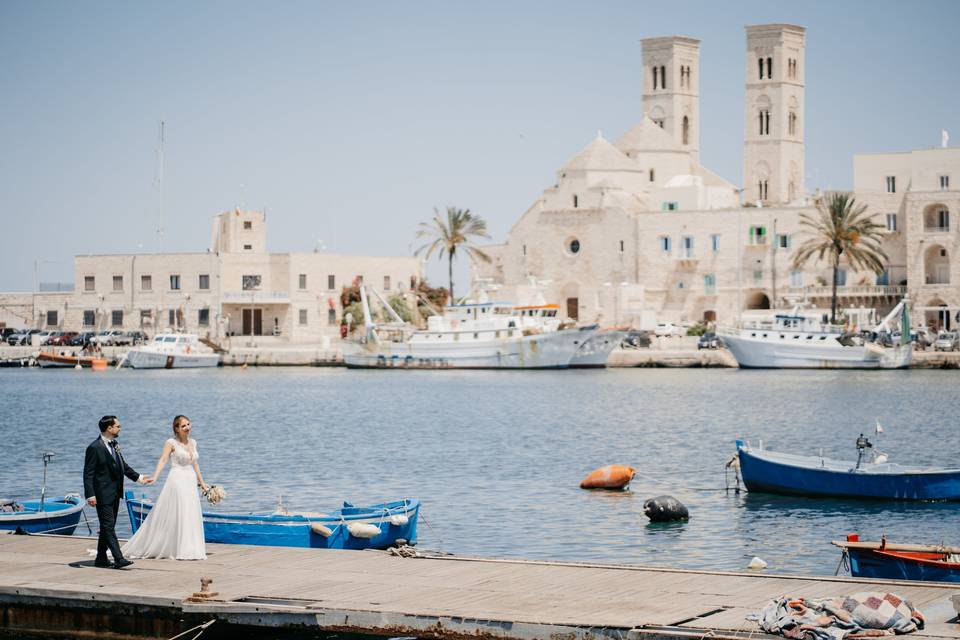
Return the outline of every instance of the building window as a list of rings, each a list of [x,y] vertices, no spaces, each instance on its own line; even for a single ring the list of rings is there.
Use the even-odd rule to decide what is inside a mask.
[[[572,254],[576,254],[580,251],[581,247],[580,243],[578,239],[572,239],[568,245],[569,252]]]
[[[328,275],[328,290],[335,290],[335,275]]]
[[[789,135],[797,135],[797,116],[795,112],[791,112],[788,116],[788,131]]]
[[[243,225],[243,229],[246,230],[252,230],[252,221],[244,221]]]
[[[661,84],[661,88],[665,90],[667,89],[666,73],[664,65],[661,65],[660,68]]]
[[[141,291],[152,291],[152,275],[141,275]]]
[[[897,223],[897,213],[887,213],[886,216],[886,226],[887,230],[891,232],[895,232],[898,230]]]
[[[653,85],[653,89],[656,90],[658,89],[658,82],[659,70],[657,66],[652,67]]]
[[[575,193],[572,198],[573,204],[573,208],[578,208],[578,197]]]
[[[620,249],[620,253],[623,253],[624,251],[624,242],[625,241],[621,240],[619,242]]]
[[[878,286],[889,286],[889,270],[884,270],[881,274],[877,275],[876,282]]]
[[[654,182],[655,180],[655,171],[652,167],[649,170],[649,182]]]
[[[113,285],[113,291],[123,291],[123,276],[118,276],[114,275],[112,279]]]
[[[938,226],[939,230],[945,231],[949,231],[949,211],[946,209],[940,209],[937,213]]]
[[[760,80],[764,79],[764,62],[763,58],[759,58],[758,60],[759,70],[759,78]]]
[[[713,252],[716,253],[720,250],[720,234],[711,234],[711,247]]]
[[[691,258],[695,256],[694,247],[694,238],[691,236],[683,236],[681,242],[681,257],[687,258]]]
[[[83,318],[82,322],[84,327],[91,327],[95,325],[95,310],[83,310]]]
[[[198,277],[198,290],[210,290],[210,276],[207,274],[200,274]]]
[[[939,175],[939,186],[941,191],[945,191],[949,190],[950,181],[949,180],[949,175]]]
[[[173,327],[176,325],[176,310],[172,309],[168,309],[168,326]]]
[[[776,248],[787,249],[791,248],[791,242],[789,234],[777,234],[776,239]]]
[[[847,270],[844,268],[839,268],[837,271],[837,286],[845,286],[847,278]]]
[[[762,226],[751,226],[749,229],[749,234],[748,241],[750,245],[755,245],[766,244],[766,229]]]
[[[111,323],[113,327],[123,327],[123,310],[111,310]]]
[[[253,247],[252,248],[252,244],[244,244],[243,246],[243,250],[247,251],[251,251]]]
[[[803,285],[803,272],[799,270],[792,270],[789,275],[790,281],[790,286],[796,288],[801,288]]]
[[[46,326],[56,326],[58,318],[58,312],[55,310],[48,310],[46,313]]]
[[[768,197],[768,180],[764,179],[758,182],[758,195],[759,199],[765,201]]]
[[[390,289],[391,281],[391,280],[390,276],[384,276],[383,281],[383,288],[385,291]]]
[[[527,254],[527,248],[526,244],[523,244],[522,247],[522,252],[523,256],[526,256]]]
[[[667,211],[677,211],[679,207],[677,202],[662,202],[662,210]]]
[[[170,275],[170,290],[180,290],[180,275]]]
[[[198,309],[198,326],[209,326],[209,322],[210,314],[209,308]]]
[[[298,279],[298,287],[301,291],[307,289],[307,274],[299,274]]]
[[[152,319],[152,311],[148,309],[140,309],[140,324],[141,328],[145,324],[150,323]]]
[[[704,274],[704,287],[706,295],[714,295],[716,291],[716,276],[713,274]]]
[[[302,326],[307,325],[308,317],[308,309],[299,309],[299,324]]]
[[[759,112],[759,136],[769,135],[770,131],[770,110],[763,110]]]
[[[689,145],[689,118],[685,115],[682,120],[682,145]]]
[[[773,78],[772,73],[772,57],[767,57],[766,60],[766,65],[767,79],[771,79]]]
[[[336,310],[331,308],[328,311],[328,325],[333,325],[337,324]]]
[[[896,181],[895,176],[886,176],[885,181],[885,189],[887,193],[896,193]]]
[[[658,240],[661,251],[665,254],[671,254],[671,238],[668,236],[661,236]]]
[[[653,122],[662,129],[665,127],[665,120],[661,118],[662,119],[653,119]]]
[[[95,291],[95,276],[84,276],[84,290],[89,292],[90,291]]]
[[[242,290],[247,291],[260,290],[262,279],[260,275],[242,275]]]
[[[753,272],[753,279],[755,283],[760,283],[763,279],[763,269],[754,269]]]

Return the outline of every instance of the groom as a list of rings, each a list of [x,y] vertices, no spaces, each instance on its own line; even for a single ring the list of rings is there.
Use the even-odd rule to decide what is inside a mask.
[[[120,498],[123,493],[123,476],[127,477],[142,484],[151,484],[151,479],[139,474],[127,465],[121,453],[117,439],[122,428],[117,416],[108,415],[102,417],[99,422],[100,436],[87,447],[83,472],[85,496],[88,504],[95,507],[100,525],[97,554],[94,564],[98,567],[111,567],[118,569],[131,565],[132,561],[123,558],[115,531],[116,520],[119,509]],[[113,566],[109,563],[106,553],[108,547],[114,559]]]

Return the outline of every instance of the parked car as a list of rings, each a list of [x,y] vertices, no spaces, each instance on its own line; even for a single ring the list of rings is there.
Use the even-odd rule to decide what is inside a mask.
[[[72,339],[78,334],[76,332],[68,331],[61,331],[47,340],[47,345],[58,346],[66,346],[70,344]]]
[[[46,345],[51,338],[57,335],[58,332],[54,330],[44,330],[39,333],[39,345]]]
[[[11,327],[5,327],[0,330],[0,340],[6,342],[9,337],[14,334],[19,332],[18,330]]]
[[[649,347],[651,343],[651,340],[648,332],[642,331],[630,330],[621,342],[621,347],[630,349],[645,348]]]
[[[10,346],[29,346],[32,342],[32,335],[40,333],[40,329],[31,329],[16,333],[15,333],[9,337],[7,341]]]
[[[104,330],[91,338],[89,343],[99,346],[113,346],[130,344],[130,339],[123,331],[117,330]]]
[[[960,350],[960,338],[956,332],[940,331],[934,344],[935,351],[956,351]]]
[[[90,340],[96,335],[96,332],[91,331],[87,331],[76,334],[69,342],[69,345],[74,346],[86,347],[90,342]]]
[[[133,345],[139,345],[144,343],[148,341],[148,337],[144,332],[140,331],[130,331],[126,333],[126,337],[130,340],[128,344]]]
[[[680,327],[671,322],[665,323],[658,323],[654,331],[654,335],[657,337],[670,337],[683,335]]]
[[[708,331],[700,336],[697,347],[698,349],[716,349],[722,346],[720,338],[712,331]]]

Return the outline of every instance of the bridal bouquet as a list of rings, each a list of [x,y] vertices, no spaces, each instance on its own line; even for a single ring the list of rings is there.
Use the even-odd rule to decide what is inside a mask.
[[[227,495],[225,489],[218,485],[211,485],[207,490],[202,493],[210,504],[215,505],[224,499]]]

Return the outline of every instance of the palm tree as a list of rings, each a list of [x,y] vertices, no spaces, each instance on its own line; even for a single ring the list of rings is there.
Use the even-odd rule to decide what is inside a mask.
[[[850,266],[858,270],[870,270],[880,275],[885,269],[888,258],[881,245],[884,235],[884,225],[875,222],[867,211],[867,205],[858,205],[849,193],[835,192],[826,195],[826,203],[822,199],[817,205],[817,215],[800,214],[801,225],[807,227],[807,233],[812,236],[798,247],[793,260],[794,268],[801,267],[815,256],[818,262],[828,256],[833,270],[831,309],[831,323],[836,322],[838,276],[840,259],[843,254]]]
[[[448,259],[449,292],[451,303],[454,299],[453,288],[452,265],[459,246],[472,261],[479,260],[490,262],[491,258],[480,249],[471,245],[471,238],[476,237],[489,239],[485,221],[478,216],[471,214],[469,210],[461,210],[454,207],[447,207],[445,221],[438,210],[434,208],[435,215],[430,222],[420,223],[416,238],[434,238],[416,250],[415,256],[425,251],[425,259],[429,259],[435,250],[439,250],[438,258],[442,259],[446,252]]]

